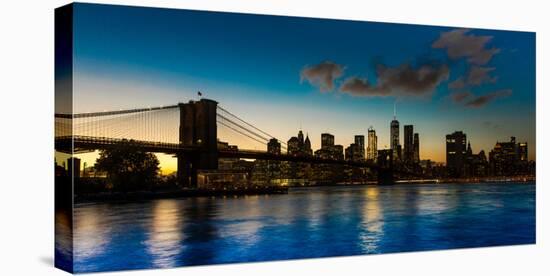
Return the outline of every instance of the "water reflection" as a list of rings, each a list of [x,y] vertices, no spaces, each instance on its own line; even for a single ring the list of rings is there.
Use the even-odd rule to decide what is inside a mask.
[[[214,220],[218,215],[219,211],[216,199],[204,198],[194,198],[184,200],[183,215],[186,221],[183,229],[185,236],[179,246],[185,246],[186,250],[181,253],[177,260],[183,264],[190,265],[206,264],[213,263],[218,253],[211,247],[218,238],[220,228],[216,226]]]
[[[86,208],[75,208],[75,234],[74,238],[75,242],[74,246],[75,258],[78,260],[86,261],[104,253],[108,244],[110,243],[111,233],[111,224],[105,214],[105,206],[90,206]]]
[[[297,201],[297,205],[294,211],[302,215],[307,213],[307,217],[308,231],[315,233],[320,233],[315,231],[322,227],[323,221],[323,217],[332,209],[330,205],[330,201],[327,201],[328,194],[324,193],[307,193],[307,191],[304,191],[303,201]],[[304,208],[303,211],[299,209]]]
[[[75,272],[84,272],[126,269],[289,259],[437,249],[530,243],[535,242],[535,184],[477,184],[449,185],[399,185],[386,187],[370,186],[301,188],[291,190],[288,195],[257,196],[242,197],[170,199],[131,203],[93,204],[80,204],[75,207],[74,226]],[[59,217],[59,224],[63,225],[63,217]]]
[[[378,244],[380,241],[383,234],[382,230],[383,226],[382,210],[379,201],[379,194],[380,192],[378,187],[368,187],[363,194],[364,196],[364,205],[361,226],[362,228],[359,235],[360,245],[364,253],[370,253],[377,252]]]
[[[226,239],[230,239],[237,243],[244,248],[254,245],[259,239],[257,233],[262,226],[261,218],[264,211],[261,201],[265,197],[255,196],[245,196],[241,198],[224,199],[223,204],[224,208],[220,209],[219,217],[224,219],[228,222],[224,227],[220,227],[220,238]]]
[[[185,249],[185,245],[182,245],[182,241],[184,237],[182,229],[183,219],[181,215],[180,206],[177,201],[173,200],[156,201],[153,208],[152,222],[150,227],[148,240],[145,242],[147,246],[147,250],[153,259],[152,261],[155,267],[173,267],[177,265],[176,261],[179,254]]]
[[[443,213],[449,211],[456,206],[458,197],[461,195],[454,190],[435,190],[428,187],[422,187],[418,191],[419,195],[425,200],[417,201],[416,208],[419,214],[426,215],[430,215],[439,213]]]
[[[69,210],[60,208],[56,210],[55,219],[55,265],[60,268],[65,269],[69,271],[72,270],[73,257],[73,233],[71,229],[73,228],[72,217],[72,210]]]

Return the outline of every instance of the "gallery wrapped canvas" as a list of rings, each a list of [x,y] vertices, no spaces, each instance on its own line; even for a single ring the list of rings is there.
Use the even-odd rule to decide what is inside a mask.
[[[536,243],[535,222],[535,33],[525,32],[200,11],[75,3],[55,10],[55,266],[74,273],[297,259],[525,244]]]

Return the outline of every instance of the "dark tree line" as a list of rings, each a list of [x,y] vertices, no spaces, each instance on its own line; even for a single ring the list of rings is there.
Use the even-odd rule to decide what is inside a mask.
[[[158,176],[160,170],[158,158],[153,153],[138,151],[128,145],[123,145],[115,148],[101,151],[95,165],[96,169],[107,173],[108,180],[113,185],[112,190],[123,192],[145,190],[151,190],[158,180]]]

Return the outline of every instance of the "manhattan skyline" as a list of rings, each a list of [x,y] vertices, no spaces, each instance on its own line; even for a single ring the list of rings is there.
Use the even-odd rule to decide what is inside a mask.
[[[420,158],[445,162],[445,135],[461,129],[466,132],[475,152],[491,149],[497,141],[506,141],[511,135],[530,144],[529,159],[536,159],[535,122],[535,37],[534,33],[349,21],[329,20],[176,10],[132,8],[128,7],[87,5],[85,10],[76,5],[75,16],[74,113],[164,105],[196,99],[197,90],[214,100],[285,142],[300,129],[309,134],[313,148],[320,148],[320,133],[334,133],[337,144],[348,145],[353,142],[354,135],[366,135],[370,125],[377,131],[379,149],[390,148],[389,131],[395,104],[400,125],[412,124],[420,135]],[[240,142],[228,141],[244,148],[265,149],[245,140]],[[92,15],[97,12],[107,13],[103,21],[97,21]]]

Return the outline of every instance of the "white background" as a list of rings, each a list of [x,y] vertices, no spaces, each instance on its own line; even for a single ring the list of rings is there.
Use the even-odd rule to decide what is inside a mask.
[[[531,31],[537,31],[537,245],[399,254],[377,255],[234,265],[222,265],[160,270],[148,270],[118,273],[110,275],[150,275],[161,272],[165,275],[223,274],[228,275],[289,275],[299,273],[314,275],[391,275],[395,274],[422,275],[550,275],[550,235],[548,211],[550,196],[546,181],[550,174],[545,166],[550,157],[548,144],[549,130],[544,124],[549,114],[548,82],[542,76],[548,77],[550,9],[544,5],[546,1],[484,1],[480,0],[428,1],[417,0],[407,1],[380,0],[376,1],[311,1],[265,0],[217,1],[213,0],[177,1],[90,1],[94,2],[194,9],[347,19]],[[0,161],[0,275],[61,275],[65,273],[53,268],[53,162],[54,39],[54,8],[69,3],[65,1],[9,1],[3,0],[0,9]]]

